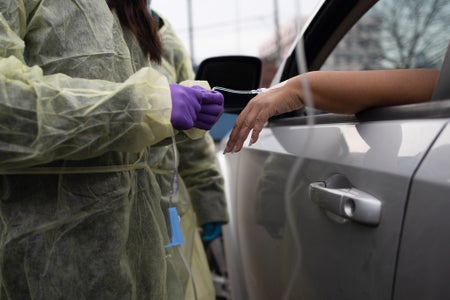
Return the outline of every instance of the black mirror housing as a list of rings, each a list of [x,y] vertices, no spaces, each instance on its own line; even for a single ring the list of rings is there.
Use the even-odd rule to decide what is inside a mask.
[[[237,90],[253,90],[259,88],[261,78],[262,66],[262,62],[258,57],[250,56],[218,56],[205,59],[200,64],[196,73],[195,80],[206,80],[212,88],[217,86]],[[253,94],[239,94],[220,91],[224,96],[224,111],[227,113],[234,113],[238,114],[255,95]]]

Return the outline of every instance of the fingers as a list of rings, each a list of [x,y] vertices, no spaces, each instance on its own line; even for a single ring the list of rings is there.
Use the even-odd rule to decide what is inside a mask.
[[[255,123],[254,128],[253,128],[251,137],[249,145],[251,146],[253,144],[258,140],[260,132],[261,132],[264,126],[264,125],[268,118],[264,121],[260,121],[257,117],[257,119]]]
[[[176,129],[181,130],[187,130],[193,127],[196,119],[202,108],[201,101],[202,95],[200,91],[189,88],[181,85],[175,84],[170,84],[171,98],[172,102],[171,121],[172,126]]]
[[[205,121],[201,120],[197,120],[195,123],[194,127],[205,130],[209,130],[214,126],[215,122],[208,122],[206,119]]]
[[[197,121],[200,121],[210,123],[215,123],[218,119],[220,116],[219,114],[215,114],[199,113],[197,116]]]
[[[224,111],[223,103],[224,99],[223,95],[219,92],[207,90],[199,86],[188,87],[177,84],[170,84],[172,103],[171,122],[174,128],[181,130],[187,130],[193,127],[208,130],[215,124]]]
[[[242,149],[243,144],[248,136],[252,128],[252,126],[245,120],[237,120],[234,127],[233,128],[229,140],[225,149],[224,154],[229,152],[233,153],[238,152]]]
[[[219,118],[221,114],[212,114],[200,113],[197,115],[197,119],[195,122],[194,126],[201,129],[208,130],[212,128]]]
[[[237,152],[241,150],[243,145],[249,134],[251,130],[252,132],[250,143],[251,144],[256,142],[269,116],[263,106],[253,105],[251,101],[247,106],[241,113],[236,122],[230,134],[230,136],[225,149],[224,154],[231,152]]]
[[[202,99],[202,104],[212,104],[223,105],[224,99],[224,98],[221,92],[206,89],[200,86],[196,85],[195,85],[191,87],[193,89],[200,92],[202,96],[201,101]]]
[[[224,109],[222,105],[210,104],[212,105],[204,105],[204,104],[201,106],[200,113],[212,115],[219,115],[219,116],[223,113]]]
[[[202,104],[207,104],[205,105],[212,104],[219,105],[223,106],[224,98],[223,94],[219,92],[206,90],[207,91],[202,92]]]
[[[304,106],[301,95],[298,91],[299,84],[296,86],[295,82],[290,87],[286,81],[282,86],[269,89],[264,92],[257,95],[250,101],[241,113],[236,122],[230,134],[229,139],[225,148],[224,153],[233,152],[237,152],[241,150],[244,143],[251,131],[250,145],[256,142],[265,124],[271,116],[277,115],[299,109]]]
[[[202,106],[200,111],[197,115],[197,118],[194,126],[201,129],[208,130],[212,128],[224,111],[224,108],[221,102],[219,101],[220,104],[215,104],[218,102],[216,101],[210,101],[210,104],[205,104],[205,102],[202,102]]]

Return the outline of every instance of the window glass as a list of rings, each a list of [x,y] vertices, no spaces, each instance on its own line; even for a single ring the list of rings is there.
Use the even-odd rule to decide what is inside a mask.
[[[382,0],[375,5],[346,35],[328,58],[322,69],[333,70],[354,70],[377,69],[408,68],[440,68],[450,39],[450,1],[446,0]]]

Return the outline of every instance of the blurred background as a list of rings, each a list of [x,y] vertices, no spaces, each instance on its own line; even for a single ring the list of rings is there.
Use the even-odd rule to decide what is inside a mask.
[[[282,59],[286,56],[296,37],[297,32],[314,11],[320,0],[230,0],[226,1],[214,0],[152,0],[151,7],[170,22],[191,56],[195,68],[205,58],[224,55],[248,55],[260,57],[262,61],[262,70],[261,87],[268,87]],[[215,141],[219,142],[230,130],[237,116],[232,114],[224,114],[210,132]]]
[[[318,0],[247,0],[243,1],[235,0],[224,1],[216,0],[153,0],[151,6],[158,12],[169,20],[190,53],[195,66],[208,57],[222,55],[250,55],[262,57],[277,56],[269,58],[279,61],[293,42],[297,27],[296,20],[298,16],[305,18],[311,14]]]

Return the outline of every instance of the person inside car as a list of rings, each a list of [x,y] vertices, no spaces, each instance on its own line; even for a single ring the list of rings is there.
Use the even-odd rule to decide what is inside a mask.
[[[228,140],[223,154],[237,152],[241,149],[251,130],[250,146],[258,140],[259,134],[270,117],[300,109],[306,105],[311,106],[306,100],[312,97],[314,108],[332,113],[349,114],[354,114],[373,107],[388,106],[417,103],[426,101],[430,101],[440,72],[434,69],[392,69],[390,70],[336,71],[312,71],[293,77],[270,88],[254,97],[243,110],[237,119]]]

